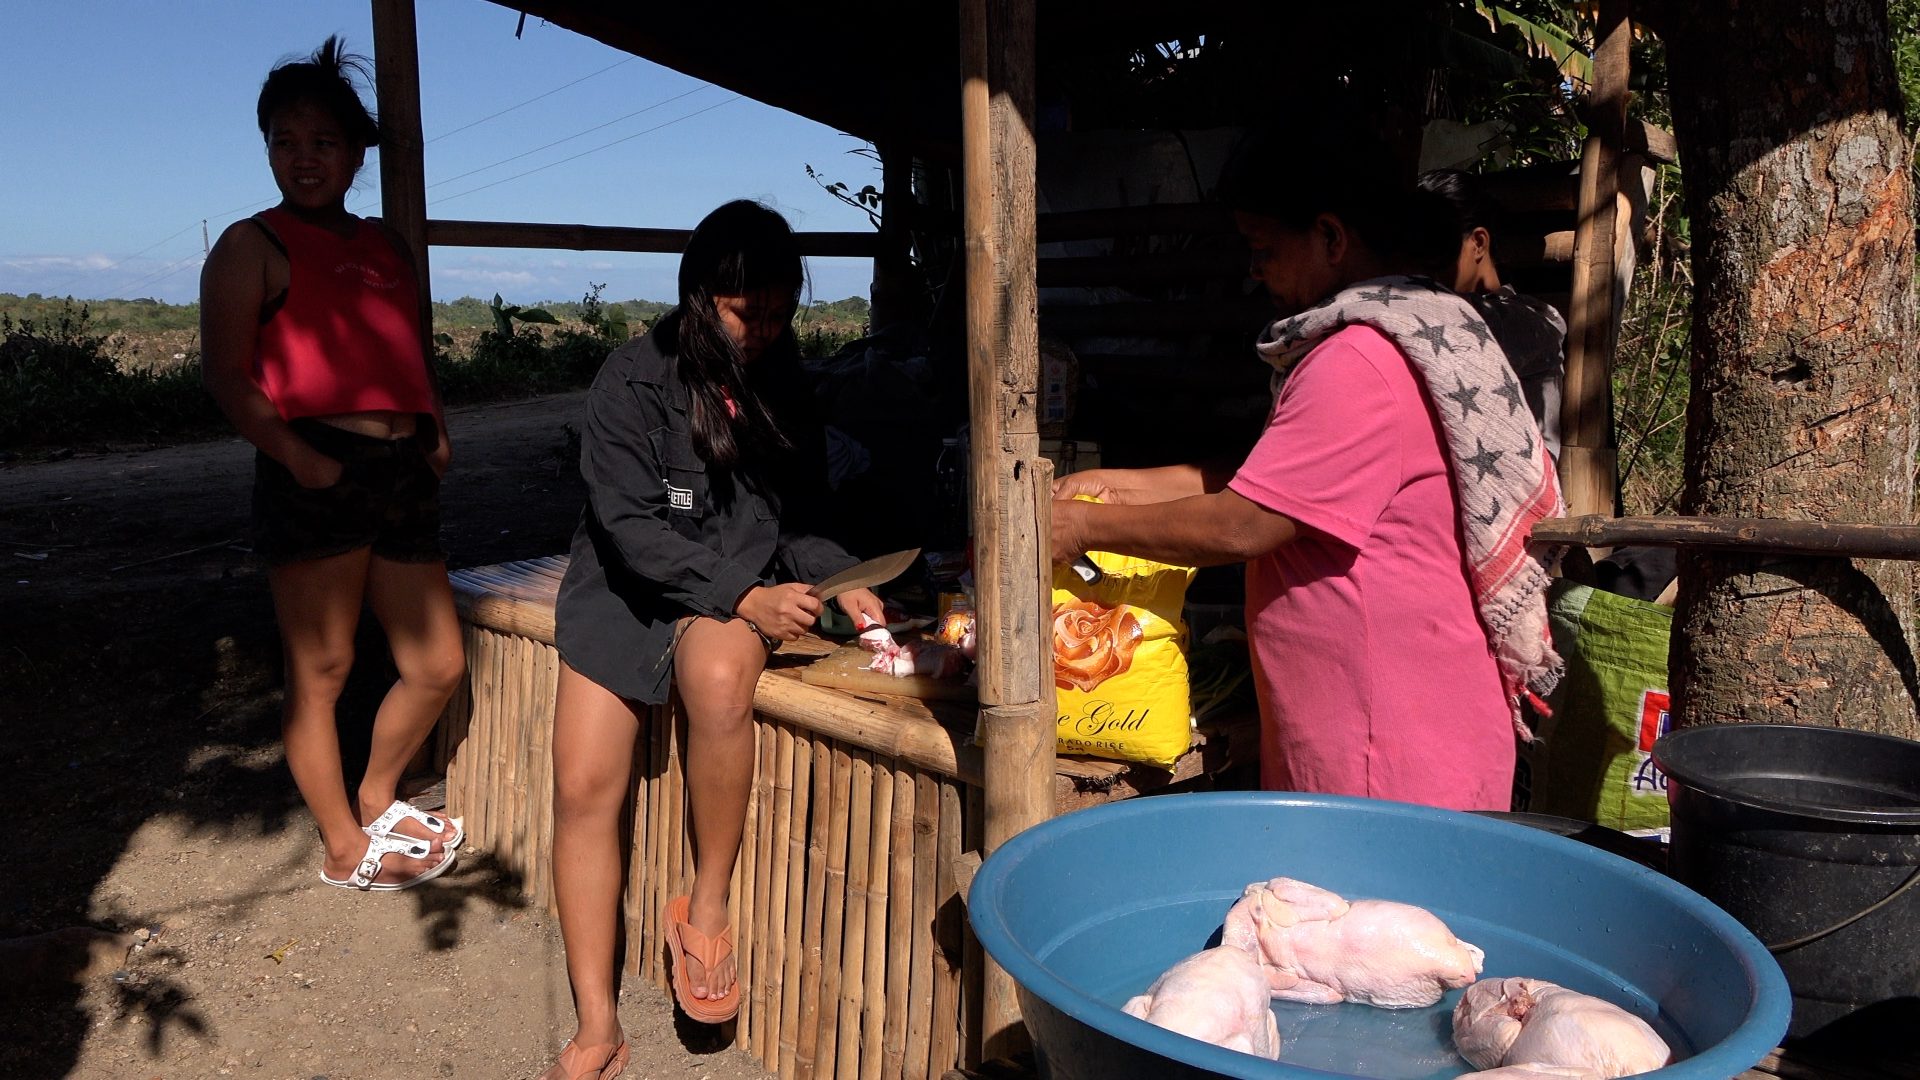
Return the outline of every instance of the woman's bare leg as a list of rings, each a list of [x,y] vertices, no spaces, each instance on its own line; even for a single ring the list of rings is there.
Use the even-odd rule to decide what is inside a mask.
[[[376,714],[367,766],[357,792],[358,821],[363,825],[371,823],[394,801],[402,772],[426,738],[465,672],[462,636],[444,563],[402,563],[374,556],[367,569],[367,593],[374,614],[387,636],[399,678],[386,694]],[[407,820],[396,830],[425,839],[434,839],[423,826]]]
[[[582,1048],[616,1047],[622,1038],[618,1015],[615,958],[624,864],[619,816],[626,803],[639,720],[626,701],[562,663],[558,679],[553,740],[554,778],[554,888],[578,1022],[574,1042]]]
[[[743,620],[719,621],[703,618],[688,623],[675,653],[675,682],[688,724],[685,766],[695,845],[695,873],[688,919],[694,928],[711,938],[727,930],[729,882],[741,842],[754,765],[754,735],[751,717],[753,690],[768,658],[761,637]],[[689,956],[688,982],[697,998],[722,998],[734,981],[734,962],[730,957],[710,973]]]
[[[345,790],[334,708],[353,662],[353,646],[371,554],[366,548],[336,556],[292,563],[270,569],[269,580],[284,652],[285,680],[283,715],[283,741],[290,771],[321,833],[325,852],[323,868],[329,878],[348,879],[367,850],[368,841]],[[378,881],[404,880],[430,868],[437,859],[413,860],[396,854],[385,857]]]

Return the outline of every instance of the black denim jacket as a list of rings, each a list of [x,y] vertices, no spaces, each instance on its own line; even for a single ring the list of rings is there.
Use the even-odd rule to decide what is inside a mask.
[[[857,561],[825,533],[825,458],[823,433],[804,388],[790,341],[769,351],[751,368],[755,391],[767,403],[795,450],[757,468],[715,472],[698,456],[691,438],[688,391],[652,332],[613,351],[586,396],[580,467],[589,493],[556,607],[556,645],[569,666],[622,697],[646,705],[667,700],[675,622],[689,614],[731,619],[735,603],[749,588],[781,581],[819,581]]]

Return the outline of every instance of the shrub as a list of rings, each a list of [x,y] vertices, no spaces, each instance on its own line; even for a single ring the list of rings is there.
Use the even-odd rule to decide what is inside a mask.
[[[197,359],[162,372],[149,367],[126,369],[108,352],[108,336],[95,330],[88,307],[63,303],[57,312],[41,319],[16,319],[0,313],[0,446],[9,449],[90,441],[143,441],[215,429],[221,420],[200,385]]]

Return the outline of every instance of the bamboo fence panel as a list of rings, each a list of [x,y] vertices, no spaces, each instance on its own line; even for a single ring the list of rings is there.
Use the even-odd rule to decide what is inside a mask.
[[[733,1040],[783,1080],[922,1080],[977,1061],[980,1050],[978,960],[958,899],[956,858],[980,845],[979,754],[913,710],[848,697],[816,718],[811,694],[828,693],[775,670],[761,686],[805,687],[799,695],[774,693],[754,716],[754,774],[740,852],[728,883],[743,1004]],[[517,874],[531,903],[552,904],[552,722],[559,656],[539,635],[481,624],[470,601],[463,605],[469,676],[449,707],[434,746],[447,772],[449,811],[463,815],[475,843]],[[686,723],[676,704],[643,711],[633,753],[632,784],[623,822],[629,854],[621,912],[627,937],[626,970],[665,991],[671,983],[663,942],[667,902],[688,891],[695,867],[685,767]],[[559,569],[545,565],[494,568],[464,585],[488,591],[494,615],[550,600]],[[522,612],[508,626],[539,623]]]

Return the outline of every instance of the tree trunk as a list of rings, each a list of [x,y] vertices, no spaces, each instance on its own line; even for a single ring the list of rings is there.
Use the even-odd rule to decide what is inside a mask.
[[[1683,514],[1903,524],[1914,521],[1915,403],[1914,219],[1909,144],[1905,136],[1883,1],[1744,0],[1668,6],[1663,30],[1670,52],[1671,89],[1694,250],[1693,390],[1687,418]],[[1912,563],[1699,553],[1683,557],[1672,653],[1675,726],[1724,721],[1772,721],[1841,726],[1919,738],[1912,628],[1915,577]]]

